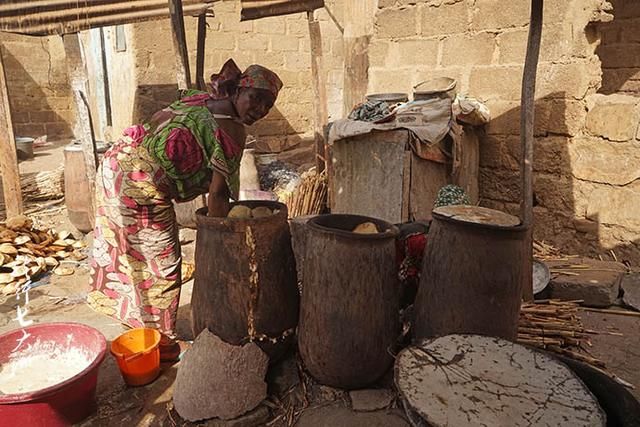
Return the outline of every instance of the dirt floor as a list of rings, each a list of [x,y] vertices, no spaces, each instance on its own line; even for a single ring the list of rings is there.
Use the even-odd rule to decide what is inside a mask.
[[[272,399],[241,421],[229,423],[211,421],[204,424],[211,426],[240,426],[265,425],[269,419],[278,418],[269,425],[291,425],[295,419],[300,426],[405,426],[409,425],[395,402],[371,412],[356,412],[352,410],[348,393],[311,384],[305,379],[300,383],[294,363],[293,372],[280,388],[280,399]],[[100,369],[97,393],[98,412],[83,424],[89,426],[164,426],[191,425],[180,420],[172,407],[171,401],[173,386],[179,364],[164,367],[161,376],[151,385],[135,388],[126,386],[111,355],[107,356]],[[95,327],[110,341],[125,330],[124,326],[109,318],[94,312],[84,303],[88,288],[88,268],[85,260],[76,270],[75,274],[64,277],[52,276],[49,283],[31,290],[28,318],[37,323],[61,321],[79,322]],[[640,399],[640,318],[585,312],[582,317],[587,327],[594,330],[616,332],[623,335],[593,335],[591,352],[606,363],[609,370],[624,380],[636,386],[632,393]],[[40,170],[55,169],[62,160],[62,144],[56,144],[43,152],[33,161],[20,163],[23,173]],[[183,286],[180,303],[178,330],[181,340],[191,340],[190,318],[190,301],[193,282],[189,281]],[[36,214],[38,222],[44,226],[70,230],[63,204],[53,204]],[[14,296],[0,298],[0,334],[17,328],[16,315],[16,300]],[[191,230],[182,231],[184,261],[193,260],[195,232]],[[270,387],[278,385],[284,379],[278,378]],[[29,205],[33,209],[39,206]]]

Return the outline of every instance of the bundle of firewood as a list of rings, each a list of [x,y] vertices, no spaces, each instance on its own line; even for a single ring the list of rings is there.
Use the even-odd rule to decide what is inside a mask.
[[[60,167],[51,171],[42,171],[32,175],[25,177],[21,179],[21,190],[25,201],[40,201],[58,199],[64,196],[64,168]]]
[[[292,193],[284,196],[281,201],[287,205],[290,218],[321,213],[326,203],[328,189],[326,175],[323,171],[319,175],[314,167],[306,172],[302,173],[300,182]]]
[[[580,301],[541,300],[530,303],[524,303],[521,308],[518,332],[518,342],[555,352],[595,366],[604,366],[603,362],[584,353],[586,346],[590,346],[589,335],[597,333],[584,328],[578,312]]]

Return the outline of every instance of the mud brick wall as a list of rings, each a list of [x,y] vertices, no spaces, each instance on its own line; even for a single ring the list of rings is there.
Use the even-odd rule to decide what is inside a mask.
[[[610,0],[615,18],[612,22],[605,23],[599,26],[602,42],[597,52],[602,61],[602,69],[603,73],[601,93],[626,93],[636,95],[640,94],[640,2],[632,0]]]
[[[312,98],[311,59],[307,17],[305,13],[240,22],[240,3],[236,1],[223,1],[215,4],[214,9],[216,17],[208,19],[207,46],[205,65],[205,81],[213,73],[219,70],[227,59],[233,58],[241,69],[255,63],[263,65],[277,72],[285,84],[274,107],[267,117],[248,130],[259,139],[276,147],[283,148],[297,144],[302,138],[312,135],[314,98]],[[143,119],[175,95],[175,64],[168,20],[134,25],[135,69],[139,93],[133,119]],[[343,65],[342,36],[324,9],[315,13],[320,21],[322,36],[325,74],[327,82],[330,119],[340,118],[342,114],[342,95]],[[197,19],[186,17],[185,22],[192,72],[195,67]],[[340,1],[326,1],[335,15],[342,20],[342,5]]]
[[[602,83],[600,60],[596,53],[601,37],[601,29],[612,23],[611,5],[601,0],[545,1],[543,36],[536,93],[535,160],[535,236],[570,252],[593,254],[614,250],[618,257],[640,263],[640,223],[637,218],[640,201],[640,146],[636,138],[638,123],[637,98],[597,95]],[[430,78],[445,76],[457,79],[459,92],[482,99],[489,106],[493,118],[481,143],[481,204],[517,214],[520,194],[519,167],[519,103],[529,17],[529,0],[515,0],[507,5],[500,0],[379,0],[376,18],[376,31],[370,49],[370,92],[391,91],[410,92],[413,85]],[[640,7],[624,9],[638,18]],[[619,0],[614,3],[633,3]]]
[[[5,33],[1,33],[0,37],[14,125],[15,136],[39,137],[46,134],[49,139],[62,139],[71,137],[72,131],[73,104],[68,84],[62,39],[58,37],[30,37]]]

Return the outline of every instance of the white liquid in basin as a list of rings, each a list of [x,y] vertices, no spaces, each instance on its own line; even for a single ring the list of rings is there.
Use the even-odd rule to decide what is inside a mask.
[[[92,361],[87,352],[82,349],[61,344],[51,341],[42,342],[38,340],[34,344],[23,347],[20,351],[12,353],[8,361],[0,364],[0,393],[7,394],[15,394],[36,391],[62,382],[74,376],[89,366]]]

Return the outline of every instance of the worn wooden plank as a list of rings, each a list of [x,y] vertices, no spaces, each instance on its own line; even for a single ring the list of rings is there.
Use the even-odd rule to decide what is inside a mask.
[[[195,77],[198,90],[206,90],[206,85],[204,77],[204,68],[206,45],[206,35],[207,31],[206,14],[203,14],[198,17],[197,40],[196,65],[196,75]]]
[[[23,201],[20,183],[20,179],[12,120],[8,94],[6,77],[2,55],[2,48],[0,45],[0,171],[2,175],[2,184],[4,201],[7,217],[11,217],[23,213]]]
[[[88,183],[90,194],[94,194],[95,188],[95,179],[97,167],[97,156],[95,148],[95,142],[88,103],[85,95],[88,91],[87,85],[88,79],[87,67],[82,52],[79,36],[76,33],[63,36],[63,41],[65,52],[68,72],[71,89],[74,96],[76,110],[74,126],[74,137],[81,142],[86,170],[86,178]],[[95,213],[95,199],[91,196],[89,210],[92,219]]]
[[[472,204],[477,204],[479,197],[479,188],[478,184],[479,174],[479,165],[480,151],[478,134],[474,128],[470,126],[465,126],[460,136],[461,151],[460,149],[460,164],[458,170],[452,177],[453,183],[463,188],[469,197]]]
[[[409,202],[409,220],[426,220],[431,218],[431,212],[439,190],[443,186],[447,185],[449,178],[446,164],[439,163],[422,159],[411,152],[411,172]]]
[[[187,89],[191,87],[191,77],[190,73],[188,52],[185,32],[182,0],[169,0],[169,9],[171,18],[172,36],[174,51],[176,62],[176,69],[178,88],[182,90]]]
[[[368,76],[369,60],[368,49],[370,41],[370,36],[364,34],[364,36],[344,38],[344,52],[350,52],[344,58],[344,86],[343,109],[345,118],[356,105],[364,101],[366,95],[368,84]]]
[[[285,15],[312,11],[324,7],[324,0],[299,0],[295,1],[281,0],[242,0],[241,21],[258,19],[268,17]]]
[[[406,222],[409,221],[409,206],[411,183],[411,161],[412,153],[410,150],[406,150],[404,154],[403,170],[402,195],[402,222]]]
[[[333,204],[333,213],[349,213],[370,216],[394,223],[403,222],[402,213],[403,175],[406,143],[408,138],[407,131],[398,130],[387,132],[378,132],[337,141],[333,144],[333,154],[332,161],[334,168],[332,184]]]
[[[521,219],[524,227],[529,229],[525,241],[525,267],[523,273],[523,298],[528,301],[533,300],[533,266],[532,262],[533,254],[533,160],[535,100],[535,92],[537,68],[541,39],[543,16],[543,0],[531,0],[531,14],[522,83],[520,128],[522,157],[521,162],[522,186]]]
[[[325,72],[323,64],[322,41],[320,23],[314,19],[312,11],[307,14],[310,39],[311,61],[312,83],[313,98],[315,99],[314,106],[314,134],[316,149],[316,165],[318,172],[324,171],[326,162],[325,151],[325,142],[323,130],[328,121],[328,110],[326,86]]]

